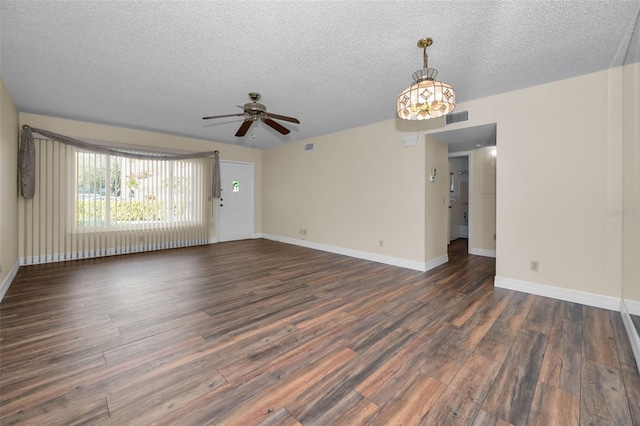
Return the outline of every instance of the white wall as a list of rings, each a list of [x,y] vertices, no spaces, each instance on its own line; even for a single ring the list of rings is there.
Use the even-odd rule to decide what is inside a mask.
[[[2,268],[0,275],[0,301],[4,295],[18,268],[18,185],[17,178],[18,148],[19,144],[18,137],[18,111],[0,76],[0,264]]]

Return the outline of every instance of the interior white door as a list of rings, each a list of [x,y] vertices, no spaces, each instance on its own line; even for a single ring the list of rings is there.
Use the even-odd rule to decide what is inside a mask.
[[[221,185],[221,197],[218,201],[218,241],[227,241],[253,238],[254,195],[253,188],[254,171],[253,164],[220,161]]]

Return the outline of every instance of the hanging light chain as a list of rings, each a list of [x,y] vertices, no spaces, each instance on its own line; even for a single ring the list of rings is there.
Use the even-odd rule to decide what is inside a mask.
[[[427,48],[426,45],[423,49],[423,67],[424,69],[428,69],[428,59]]]
[[[425,38],[420,40],[419,40],[417,44],[419,48],[420,47],[423,48],[423,67],[424,69],[428,69],[428,60],[427,47],[431,45],[432,45],[433,41],[431,38]]]

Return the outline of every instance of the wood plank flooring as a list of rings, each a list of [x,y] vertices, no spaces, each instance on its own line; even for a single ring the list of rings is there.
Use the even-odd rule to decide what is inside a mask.
[[[240,241],[190,248],[26,267],[22,267],[0,306],[0,424],[66,425],[83,423],[97,425],[355,425],[640,425],[640,379],[619,313],[493,287],[494,259],[467,255],[466,239],[450,244],[450,263],[424,273],[265,240]]]

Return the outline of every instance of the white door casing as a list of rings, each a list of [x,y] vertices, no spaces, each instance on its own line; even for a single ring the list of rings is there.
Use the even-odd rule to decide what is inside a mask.
[[[253,190],[254,174],[254,165],[250,163],[245,163],[225,161],[220,161],[221,183],[221,197],[218,201],[218,228],[217,233],[219,242],[246,239],[253,238],[254,220],[254,194]]]

